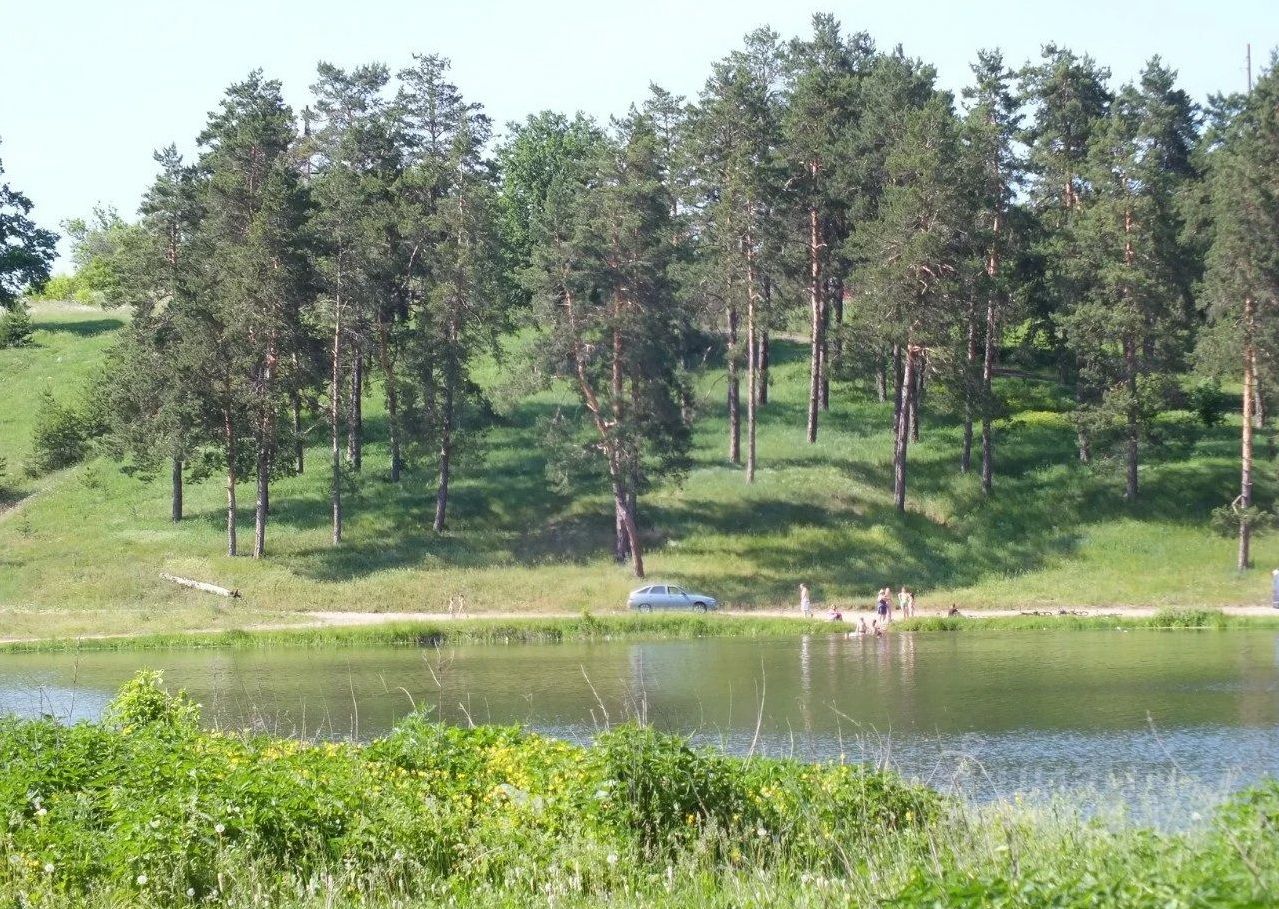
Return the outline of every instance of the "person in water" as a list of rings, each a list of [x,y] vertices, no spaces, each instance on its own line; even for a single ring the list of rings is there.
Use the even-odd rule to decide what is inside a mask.
[[[870,629],[867,623],[865,616],[860,616],[859,623],[856,633],[864,635],[870,633]]]

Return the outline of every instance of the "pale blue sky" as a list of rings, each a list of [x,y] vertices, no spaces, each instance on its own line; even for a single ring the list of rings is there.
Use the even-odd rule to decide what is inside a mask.
[[[283,81],[289,101],[301,109],[318,59],[346,66],[379,59],[398,69],[413,52],[437,52],[453,58],[455,79],[469,98],[482,102],[499,125],[545,108],[607,116],[642,98],[651,80],[681,94],[696,94],[713,60],[738,45],[745,32],[767,22],[787,37],[805,31],[813,10],[831,10],[849,31],[868,30],[883,48],[901,42],[908,53],[936,64],[943,85],[955,91],[964,84],[977,48],[999,46],[1012,64],[1031,58],[1047,40],[1090,53],[1122,80],[1133,78],[1146,58],[1157,53],[1181,72],[1182,84],[1199,100],[1211,91],[1243,89],[1245,43],[1252,42],[1255,69],[1279,42],[1279,0],[1055,0],[1008,0],[788,2],[757,0],[663,0],[622,3],[582,0],[440,2],[422,0],[0,0],[0,153],[10,182],[33,197],[39,222],[51,227],[104,201],[130,213],[153,175],[152,150],[175,141],[185,152],[226,86],[256,67]]]

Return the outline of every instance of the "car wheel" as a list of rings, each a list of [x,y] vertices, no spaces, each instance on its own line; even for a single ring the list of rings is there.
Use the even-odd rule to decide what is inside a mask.
[[[637,606],[638,611],[645,613],[651,612],[652,608],[651,604],[642,603]]]
[[[708,611],[708,607],[706,603],[702,602],[698,602],[694,604],[695,610],[700,613],[705,613]]]

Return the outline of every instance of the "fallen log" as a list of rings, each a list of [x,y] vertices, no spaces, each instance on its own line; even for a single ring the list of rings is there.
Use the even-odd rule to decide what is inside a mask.
[[[161,573],[161,578],[183,586],[225,597],[232,598],[240,597],[239,589],[230,589],[207,583],[180,577],[165,573]]]

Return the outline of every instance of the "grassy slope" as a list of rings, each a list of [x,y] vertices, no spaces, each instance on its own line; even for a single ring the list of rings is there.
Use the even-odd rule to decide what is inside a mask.
[[[1210,508],[1228,500],[1237,481],[1236,425],[1201,432],[1184,413],[1169,416],[1164,445],[1142,468],[1143,501],[1131,509],[1120,500],[1117,471],[1076,465],[1064,399],[1050,383],[1012,381],[1013,418],[1000,429],[998,496],[985,504],[974,480],[956,473],[959,427],[930,413],[911,459],[911,509],[899,518],[889,500],[890,409],[855,389],[838,389],[816,446],[801,437],[807,364],[799,347],[777,344],[774,392],[759,431],[760,470],[753,488],[724,459],[723,374],[711,373],[702,380],[695,468],[684,485],[659,487],[642,501],[642,523],[650,530],[650,577],[671,577],[747,607],[787,603],[800,580],[809,580],[822,601],[865,602],[878,585],[907,583],[924,591],[923,605],[1014,606],[1259,603],[1270,580],[1264,571],[1238,576],[1233,570],[1233,544],[1205,529]],[[177,526],[167,523],[167,482],[130,478],[102,460],[69,471],[0,525],[0,631],[19,633],[229,626],[281,612],[311,609],[439,610],[460,593],[471,610],[607,610],[618,606],[633,580],[607,558],[611,523],[605,495],[594,491],[571,499],[548,488],[537,423],[573,398],[558,390],[519,400],[500,425],[470,446],[455,488],[451,529],[438,538],[428,528],[434,489],[428,470],[412,474],[398,488],[385,480],[387,460],[380,400],[365,404],[370,441],[363,473],[348,498],[347,544],[329,547],[323,445],[308,451],[310,471],[273,486],[273,515],[266,562],[222,556],[223,491],[216,479],[187,489],[188,520]],[[68,395],[108,342],[109,316],[41,310],[36,348],[0,353],[0,452],[9,455],[11,475],[28,445],[32,401],[45,383]],[[240,587],[246,595],[233,608],[158,580],[161,570]],[[1260,565],[1279,564],[1279,537],[1261,539],[1256,552]],[[1273,471],[1262,469],[1261,499],[1274,498]],[[248,535],[252,514],[241,514]]]

